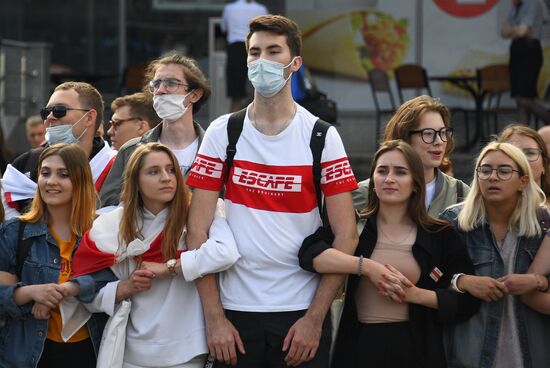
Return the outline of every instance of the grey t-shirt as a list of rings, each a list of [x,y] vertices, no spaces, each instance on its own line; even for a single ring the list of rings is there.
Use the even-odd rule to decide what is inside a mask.
[[[516,296],[510,295],[504,296],[504,305],[495,359],[493,368],[524,368],[519,338],[515,305]],[[518,243],[518,238],[516,232],[509,230],[502,242],[497,242],[500,254],[504,263],[504,274],[514,274],[515,257]]]

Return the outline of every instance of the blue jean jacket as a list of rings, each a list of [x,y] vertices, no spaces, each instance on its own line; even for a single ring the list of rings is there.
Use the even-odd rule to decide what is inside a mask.
[[[58,283],[61,264],[59,248],[49,231],[47,225],[39,223],[33,224],[27,223],[23,235],[23,239],[32,238],[33,240],[31,248],[22,269],[20,282],[15,285],[7,286],[0,286],[0,318],[5,319],[5,325],[0,331],[0,367],[35,368],[40,360],[48,330],[48,320],[39,320],[34,318],[31,313],[32,303],[19,306],[15,304],[13,297],[14,290],[19,287],[27,285],[51,283]],[[19,219],[15,218],[0,225],[0,270],[15,274],[19,223]],[[87,324],[92,343],[97,354],[107,316],[103,314],[94,314]],[[75,250],[81,240],[77,239]]]
[[[493,368],[504,306],[504,299],[494,302],[482,302],[479,312],[466,322],[454,325],[448,332],[446,342],[449,367]],[[520,343],[525,368],[547,368],[550,363],[550,317],[534,311],[522,303],[518,297],[514,297]],[[504,276],[504,265],[488,223],[486,223],[469,232],[460,232],[464,238],[477,275],[498,278]],[[529,238],[519,237],[515,258],[515,273],[526,273],[541,243],[542,236]],[[444,211],[441,217],[457,227],[458,216],[462,207],[457,205]]]

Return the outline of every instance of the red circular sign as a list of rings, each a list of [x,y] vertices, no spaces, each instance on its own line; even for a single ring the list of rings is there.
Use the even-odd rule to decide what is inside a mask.
[[[497,4],[498,0],[434,0],[434,3],[442,10],[450,15],[463,18],[474,17],[481,15],[487,12],[496,4]]]

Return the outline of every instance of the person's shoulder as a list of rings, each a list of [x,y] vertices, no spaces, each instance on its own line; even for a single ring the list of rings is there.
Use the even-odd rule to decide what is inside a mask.
[[[221,116],[217,118],[213,121],[210,124],[207,129],[207,131],[211,134],[214,132],[219,132],[221,131],[226,132],[229,119],[233,113],[229,113]]]
[[[463,202],[448,207],[441,213],[439,217],[443,220],[447,221],[453,224],[455,223],[464,205],[464,203]]]
[[[19,217],[13,217],[0,224],[0,232],[3,233],[8,233],[17,232],[19,227],[19,223],[20,223]]]

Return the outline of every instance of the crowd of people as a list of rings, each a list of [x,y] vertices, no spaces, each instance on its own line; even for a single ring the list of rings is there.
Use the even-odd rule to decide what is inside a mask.
[[[439,100],[423,94],[402,104],[388,122],[368,179],[357,183],[338,132],[292,99],[290,76],[302,66],[300,30],[293,21],[283,16],[261,15],[251,19],[245,41],[247,76],[254,89],[254,100],[242,110],[219,117],[205,131],[193,118],[211,94],[207,79],[193,59],[176,53],[150,62],[143,92],[118,98],[111,104],[110,145],[97,132],[102,125],[104,104],[101,94],[88,83],[67,82],[57,86],[40,114],[46,141],[8,163],[3,175],[0,238],[0,367],[163,367],[167,368],[238,367],[419,367],[546,368],[550,363],[550,250],[548,199],[550,192],[550,157],[542,136],[523,124],[510,125],[478,154],[470,185],[445,173],[441,168],[455,146],[449,109]],[[333,300],[344,290],[344,306],[339,312]]]

